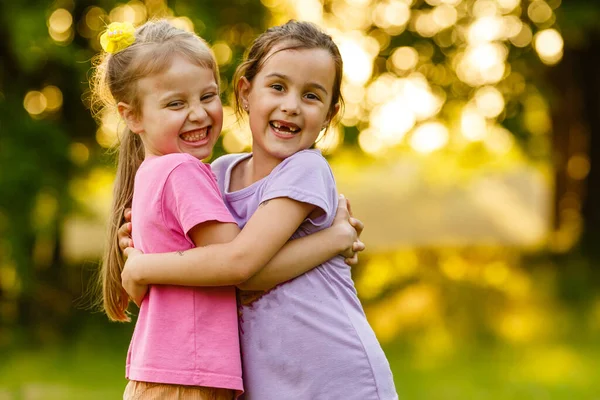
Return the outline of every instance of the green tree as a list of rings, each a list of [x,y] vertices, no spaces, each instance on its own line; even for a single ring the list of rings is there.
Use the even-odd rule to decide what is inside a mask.
[[[70,192],[70,183],[74,178],[84,176],[96,165],[113,165],[113,159],[96,142],[96,124],[90,113],[87,97],[89,73],[92,59],[98,50],[98,35],[110,20],[109,13],[117,7],[127,5],[144,9],[143,18],[170,16],[188,16],[196,31],[210,42],[222,40],[230,44],[233,53],[230,62],[222,67],[223,81],[227,83],[249,40],[266,26],[265,10],[260,3],[240,0],[209,1],[156,1],[120,3],[111,0],[83,1],[58,0],[52,3],[32,0],[23,2],[1,2],[0,8],[0,184],[2,191],[0,198],[0,345],[11,343],[21,331],[32,327],[39,339],[68,331],[71,326],[77,300],[86,289],[91,270],[80,265],[66,265],[61,242],[61,233],[66,216],[76,209],[85,213],[84,205],[78,204]],[[223,152],[220,146],[216,153]]]

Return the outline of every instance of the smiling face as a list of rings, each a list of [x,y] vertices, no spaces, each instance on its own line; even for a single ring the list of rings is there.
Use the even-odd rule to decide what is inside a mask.
[[[134,113],[130,105],[119,103],[119,110],[124,117],[130,130],[140,135],[145,149],[146,156],[157,156],[173,153],[187,153],[199,159],[204,159],[210,155],[221,131],[223,119],[223,110],[219,95],[219,89],[212,70],[195,64],[181,56],[176,56],[166,71],[140,79],[137,86],[141,101],[141,109],[139,113]]]
[[[240,97],[243,107],[247,108],[253,139],[253,155],[276,164],[297,152],[311,147],[322,130],[328,125],[329,121],[337,111],[338,105],[330,113],[330,107],[336,71],[334,61],[328,51],[323,49],[292,49],[279,51],[281,46],[273,49],[265,58],[266,62],[250,83],[245,77],[240,80]]]

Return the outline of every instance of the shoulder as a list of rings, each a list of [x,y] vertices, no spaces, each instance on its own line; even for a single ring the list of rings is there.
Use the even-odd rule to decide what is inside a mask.
[[[162,156],[167,159],[160,170],[156,170],[156,174],[164,174],[165,177],[164,190],[173,194],[178,198],[190,197],[195,198],[202,198],[208,196],[212,196],[212,193],[217,193],[220,200],[220,192],[218,187],[217,180],[209,164],[207,164],[190,155],[178,153]]]
[[[298,152],[285,159],[273,170],[268,179],[267,188],[275,187],[279,188],[284,187],[288,187],[294,190],[302,190],[316,192],[335,188],[335,180],[329,164],[319,151],[310,149]]]
[[[154,167],[164,169],[171,170],[182,164],[197,165],[205,165],[201,161],[194,157],[188,154],[184,153],[172,153],[161,156],[151,158],[144,161],[144,163],[149,163]]]
[[[262,201],[280,197],[286,197],[301,202],[311,204],[321,209],[323,212],[319,217],[307,220],[314,226],[321,226],[331,222],[337,206],[337,193],[335,180],[328,163],[319,151],[310,149],[298,152],[282,161],[270,175],[262,197]]]
[[[199,160],[189,154],[179,153],[174,153],[161,156],[146,158],[141,165],[136,176],[147,177],[144,179],[150,179],[157,181],[168,179],[173,172],[177,170],[205,170],[210,171],[210,168]]]
[[[187,176],[191,175],[196,176],[201,176],[206,175],[214,179],[210,166],[190,155],[185,153],[173,153],[146,160],[149,162],[150,168],[149,172],[154,176],[165,176],[166,180],[170,180],[177,176]]]
[[[283,161],[298,163],[299,162],[304,162],[328,165],[327,160],[323,156],[320,150],[314,149],[308,149],[304,150],[301,150],[287,158]]]
[[[298,152],[285,159],[278,167],[283,170],[291,167],[302,168],[306,168],[307,170],[316,172],[321,171],[332,171],[328,163],[319,150],[311,149],[306,149]]]
[[[219,176],[227,170],[232,164],[236,163],[239,159],[244,157],[248,155],[248,153],[231,153],[233,154],[228,154],[220,156],[211,163],[211,167],[215,174]]]

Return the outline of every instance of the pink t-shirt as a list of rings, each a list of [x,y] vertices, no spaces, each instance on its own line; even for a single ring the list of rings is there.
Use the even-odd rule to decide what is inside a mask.
[[[127,356],[126,375],[128,379],[148,382],[226,388],[242,391],[242,384],[235,287],[204,287],[200,288],[160,285],[152,285],[147,296],[142,303]],[[187,235],[193,227],[206,221],[235,222],[223,203],[214,175],[209,166],[187,154],[179,153],[147,158],[136,173],[132,209],[133,239],[135,247],[146,253],[172,252],[196,247]]]

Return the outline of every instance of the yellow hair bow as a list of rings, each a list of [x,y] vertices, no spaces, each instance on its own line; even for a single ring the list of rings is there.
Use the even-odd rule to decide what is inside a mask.
[[[123,50],[135,42],[135,27],[129,22],[112,22],[107,28],[100,38],[100,43],[103,49],[108,53],[114,54]]]

